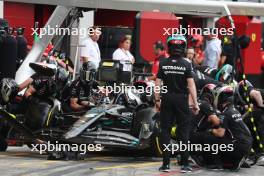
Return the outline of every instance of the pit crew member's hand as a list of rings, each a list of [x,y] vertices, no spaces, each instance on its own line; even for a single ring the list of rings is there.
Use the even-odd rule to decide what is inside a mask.
[[[81,104],[82,105],[86,107],[89,107],[90,106],[90,102],[86,101],[82,101]]]
[[[160,101],[156,101],[155,105],[157,113],[158,112],[160,111],[161,103]]]
[[[198,103],[197,103],[192,107],[192,111],[194,115],[198,115],[198,114],[200,110]]]
[[[221,137],[220,138],[224,136],[225,134],[225,129],[223,128],[217,128],[219,129],[214,129],[212,130],[212,134],[217,137]]]

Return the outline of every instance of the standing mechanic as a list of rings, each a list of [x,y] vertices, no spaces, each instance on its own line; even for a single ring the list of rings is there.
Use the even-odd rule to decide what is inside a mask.
[[[159,93],[155,93],[156,108],[160,109],[161,123],[161,141],[163,145],[163,159],[163,163],[159,170],[165,172],[169,172],[170,168],[170,152],[164,147],[170,145],[170,132],[173,124],[176,120],[177,128],[177,136],[178,140],[182,142],[182,144],[187,144],[189,137],[190,123],[191,115],[189,111],[188,95],[190,92],[193,102],[193,110],[196,115],[199,110],[197,99],[197,94],[195,85],[194,80],[192,76],[192,68],[190,63],[183,58],[183,56],[185,53],[187,42],[185,37],[178,35],[173,35],[168,37],[167,41],[168,47],[168,51],[170,55],[169,59],[165,59],[160,63],[156,81],[156,86],[161,86],[161,80],[163,81],[163,85],[167,88],[167,93],[163,94],[161,102]],[[192,170],[188,163],[189,151],[181,151],[182,172],[191,172]]]
[[[157,41],[155,42],[153,47],[155,56],[156,56],[153,62],[152,67],[152,76],[148,77],[148,80],[152,80],[156,81],[155,80],[158,72],[159,66],[160,59],[161,60],[165,58],[168,58],[169,56],[167,52],[166,51],[164,44],[163,45],[162,41]]]
[[[87,64],[83,65],[83,66],[80,71],[80,77],[74,81],[72,83],[69,89],[69,94],[67,98],[65,98],[65,102],[63,104],[64,111],[68,112],[72,112],[73,111],[77,112],[89,109],[93,104],[93,102],[90,102],[90,97],[92,89],[96,90],[98,89],[98,85],[96,81],[94,81],[95,76],[96,72],[96,65],[92,62],[87,62]]]

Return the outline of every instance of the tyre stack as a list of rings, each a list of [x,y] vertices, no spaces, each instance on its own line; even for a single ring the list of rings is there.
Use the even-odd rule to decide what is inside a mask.
[[[23,34],[24,34],[24,28],[20,27],[16,29],[17,34],[16,38],[17,44],[17,70],[19,67],[25,59],[27,55],[27,41]]]

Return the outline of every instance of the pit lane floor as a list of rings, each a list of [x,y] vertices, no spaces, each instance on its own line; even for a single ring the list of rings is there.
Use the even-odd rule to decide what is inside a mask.
[[[142,157],[132,152],[109,151],[96,153],[89,153],[85,159],[86,160],[74,161],[55,161],[47,160],[45,155],[41,155],[36,152],[32,152],[26,147],[9,147],[8,151],[0,153],[0,175],[3,176],[170,176],[187,175],[220,176],[224,175],[227,176],[260,176],[264,174],[264,167],[258,166],[254,166],[249,169],[242,169],[238,172],[222,171],[208,171],[210,170],[196,168],[193,173],[185,174],[180,173],[179,166],[172,164],[170,173],[160,173],[157,169],[161,164],[161,158]]]

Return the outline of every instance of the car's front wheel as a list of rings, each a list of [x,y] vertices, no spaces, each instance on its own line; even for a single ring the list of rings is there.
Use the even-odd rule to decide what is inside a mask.
[[[163,156],[162,155],[163,145],[162,147],[161,132],[160,125],[159,121],[156,121],[155,124],[154,128],[154,132],[151,138],[151,147],[152,155],[159,157]],[[176,144],[177,144],[177,141],[175,140],[176,136],[176,127],[173,127],[171,131],[171,139],[170,141],[171,145]],[[178,153],[176,152],[175,152],[176,154]]]

